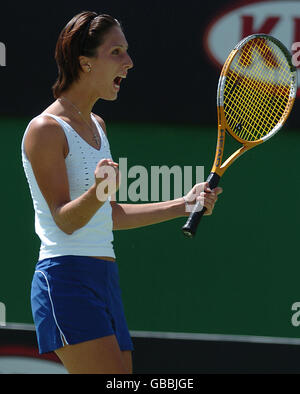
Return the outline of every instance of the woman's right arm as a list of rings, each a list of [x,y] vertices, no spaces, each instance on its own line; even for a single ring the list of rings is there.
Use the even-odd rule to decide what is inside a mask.
[[[40,117],[32,122],[25,138],[24,146],[27,157],[30,162],[39,188],[47,203],[53,218],[58,227],[64,232],[69,235],[86,225],[98,210],[105,202],[98,199],[96,193],[97,187],[101,179],[95,178],[95,183],[89,190],[76,199],[71,201],[70,197],[68,180],[65,162],[66,150],[67,145],[65,136],[61,128],[54,119]],[[103,160],[97,164],[96,170],[104,164],[113,166]]]

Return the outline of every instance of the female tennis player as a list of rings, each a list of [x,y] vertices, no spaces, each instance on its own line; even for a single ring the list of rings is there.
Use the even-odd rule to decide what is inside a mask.
[[[35,211],[35,229],[41,241],[39,257],[32,283],[31,302],[40,353],[55,351],[69,373],[132,373],[131,354],[133,347],[124,315],[119,286],[118,271],[113,245],[113,230],[141,227],[187,215],[188,208],[198,200],[207,208],[207,215],[212,213],[220,188],[211,191],[206,183],[198,184],[183,198],[165,202],[144,204],[119,204],[112,197],[119,187],[118,164],[112,160],[104,120],[91,110],[98,99],[113,100],[117,98],[122,80],[134,65],[128,53],[128,45],[119,22],[110,16],[89,12],[82,12],[74,17],[61,32],[57,43],[55,55],[58,67],[58,78],[53,88],[55,101],[28,124],[22,143],[22,156],[25,173],[28,181]],[[100,189],[104,182],[115,180],[112,186]]]

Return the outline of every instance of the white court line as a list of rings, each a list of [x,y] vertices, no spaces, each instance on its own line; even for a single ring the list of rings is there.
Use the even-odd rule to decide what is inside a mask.
[[[146,338],[168,339],[187,340],[214,341],[241,342],[256,343],[277,344],[300,345],[300,338],[273,337],[262,336],[242,335],[236,335],[214,334],[190,333],[162,332],[138,331],[130,331],[130,333],[133,337]]]
[[[167,339],[182,340],[215,341],[255,343],[276,344],[296,345],[300,345],[300,338],[275,337],[263,336],[241,335],[210,334],[196,333],[184,333],[168,332],[146,331],[139,331],[131,330],[130,333],[132,337],[141,338]],[[6,327],[0,329],[11,329],[16,330],[35,331],[34,325],[30,324],[11,323],[7,323]]]

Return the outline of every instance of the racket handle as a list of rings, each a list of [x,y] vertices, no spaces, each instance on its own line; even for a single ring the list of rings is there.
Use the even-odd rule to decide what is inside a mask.
[[[188,237],[193,237],[196,233],[196,231],[201,219],[207,209],[204,206],[201,210],[201,206],[200,202],[197,202],[193,210],[190,214],[189,218],[188,218],[186,223],[182,228],[183,233]],[[220,179],[219,175],[213,172],[211,172],[206,181],[207,182],[209,183],[209,186],[211,190],[215,188],[218,184]]]

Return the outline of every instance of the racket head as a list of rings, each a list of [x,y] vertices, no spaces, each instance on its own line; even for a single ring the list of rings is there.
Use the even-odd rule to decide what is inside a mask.
[[[218,140],[214,164],[210,175],[207,180],[210,184],[211,178],[218,177],[217,182],[231,163],[248,150],[270,138],[278,132],[288,117],[295,101],[297,86],[297,78],[296,69],[292,62],[292,56],[284,45],[274,37],[264,34],[255,34],[245,38],[237,44],[228,57],[223,67],[219,80],[217,94],[218,124]],[[204,213],[204,209],[199,212],[196,204],[195,209],[190,215],[182,230],[186,236],[191,237],[195,235],[198,225]],[[243,146],[235,152],[223,163],[222,162],[224,148],[225,130]]]
[[[277,133],[289,116],[295,100],[297,88],[297,76],[296,69],[292,62],[292,56],[285,46],[277,39],[267,34],[254,34],[245,38],[237,44],[228,57],[223,67],[219,80],[217,95],[217,104],[219,121],[229,134],[239,142],[250,147],[262,143]]]

